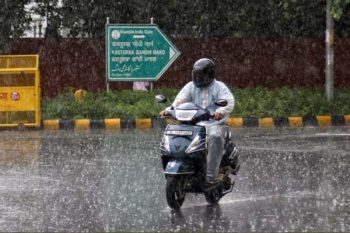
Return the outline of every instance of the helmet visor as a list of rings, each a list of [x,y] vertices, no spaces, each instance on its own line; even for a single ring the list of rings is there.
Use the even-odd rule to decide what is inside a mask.
[[[204,87],[208,85],[210,83],[209,80],[208,74],[207,74],[202,71],[193,71],[192,73],[193,79],[193,83],[194,81],[195,86],[200,87]]]

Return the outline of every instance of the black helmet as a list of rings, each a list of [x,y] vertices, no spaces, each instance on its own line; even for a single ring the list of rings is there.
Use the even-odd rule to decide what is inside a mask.
[[[215,73],[215,65],[213,61],[207,58],[203,58],[196,61],[193,66],[192,75],[192,79],[195,86],[199,88],[206,87],[210,85],[214,79]]]

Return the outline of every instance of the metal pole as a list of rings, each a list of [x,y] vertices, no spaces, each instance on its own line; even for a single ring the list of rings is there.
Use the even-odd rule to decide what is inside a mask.
[[[42,23],[41,18],[38,23],[38,30],[39,32],[38,31],[39,38],[42,38]]]
[[[34,21],[33,32],[34,30],[34,38],[38,37],[37,36],[37,21]]]
[[[150,84],[150,91],[153,91],[153,81],[151,81]],[[152,16],[150,19],[150,23],[153,24],[154,24],[154,19]]]
[[[106,89],[107,93],[109,92],[110,88],[108,78],[107,61],[108,63],[107,58],[108,60],[107,52],[108,54],[107,47],[108,49],[107,41],[108,43],[108,38],[106,38],[110,35],[107,35],[108,32],[107,27],[110,22],[110,18],[108,16],[106,19],[106,35],[105,41],[106,45],[105,44],[106,48],[106,58],[105,63],[106,67],[105,68],[106,84]]]
[[[326,90],[326,96],[328,101],[332,101],[334,97],[334,47],[334,22],[331,13],[332,0],[327,0],[326,15],[326,82],[325,86]]]

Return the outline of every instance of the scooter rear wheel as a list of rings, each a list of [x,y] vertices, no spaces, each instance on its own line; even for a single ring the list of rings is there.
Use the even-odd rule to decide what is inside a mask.
[[[177,176],[167,176],[166,179],[166,197],[168,205],[173,209],[179,209],[182,205],[185,199],[185,196],[186,194],[183,189],[183,177]]]

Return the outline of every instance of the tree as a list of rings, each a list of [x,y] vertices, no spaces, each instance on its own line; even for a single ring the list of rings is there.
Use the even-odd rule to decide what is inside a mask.
[[[30,13],[25,9],[25,5],[31,1],[29,0],[0,0],[0,6],[1,4],[0,11],[0,53],[8,53],[9,51],[8,43],[11,38],[14,39],[18,38],[23,35],[24,31],[29,27],[30,20],[31,22]]]
[[[331,14],[335,20],[339,20],[342,17],[347,6],[350,2],[350,0],[333,0],[332,4],[331,13]]]
[[[44,18],[46,18],[46,24],[47,22],[45,33],[45,38],[57,38],[55,39],[61,38],[60,29],[61,31],[62,19],[62,12],[61,8],[58,4],[58,0],[35,0],[33,1],[37,4],[32,8],[34,12]]]
[[[127,0],[112,1],[108,0],[62,0],[62,26],[69,29],[69,36],[74,37],[103,38],[107,16],[111,18],[111,23],[139,23],[141,22],[146,23],[145,14],[143,9],[145,8],[147,1]]]
[[[41,15],[47,17],[47,36],[55,37],[60,28],[68,29],[68,37],[104,38],[106,18],[110,17],[110,23],[145,24],[150,23],[150,17],[154,17],[155,21],[166,34],[174,36],[203,37],[309,37],[323,37],[325,25],[324,15],[326,11],[326,0],[268,0],[264,1],[258,0],[168,0],[117,0],[113,1],[107,0],[62,0],[62,6],[58,7],[57,0],[34,0],[37,4],[36,12]],[[338,25],[350,26],[350,17],[341,17],[342,15],[350,16],[347,6],[350,0],[333,0],[332,15],[339,20]],[[339,27],[337,31],[339,35],[350,35],[350,27]]]

